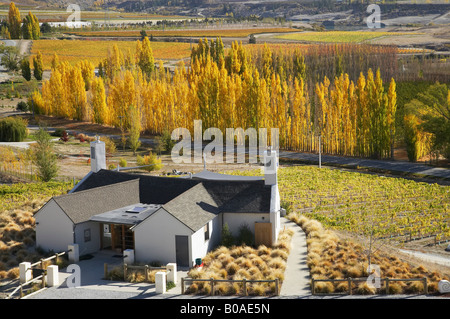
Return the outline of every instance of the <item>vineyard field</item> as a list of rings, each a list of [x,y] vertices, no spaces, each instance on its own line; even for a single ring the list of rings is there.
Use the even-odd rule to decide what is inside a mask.
[[[359,43],[382,37],[405,36],[412,36],[420,34],[418,33],[411,33],[389,32],[384,32],[378,31],[370,32],[362,31],[358,32],[354,31],[327,31],[323,32],[308,32],[294,33],[282,35],[277,36],[277,38],[288,40],[303,41],[318,42],[335,43]]]
[[[42,201],[50,199],[51,197],[67,193],[73,186],[72,182],[41,182],[37,183],[19,183],[11,185],[0,185],[0,215],[6,211],[7,211],[19,208],[26,202],[34,200]]]
[[[282,201],[291,205],[292,211],[319,221],[326,227],[366,235],[373,231],[377,238],[393,238],[394,243],[420,237],[434,237],[438,240],[449,239],[450,235],[450,187],[402,179],[323,168],[300,166],[283,168],[279,169],[279,180],[280,194]]]
[[[60,61],[66,61],[73,65],[83,60],[88,60],[96,66],[107,55],[108,49],[112,48],[116,43],[125,54],[129,50],[134,53],[136,46],[136,41],[96,41],[74,40],[33,40],[32,55],[36,54],[40,51],[43,57],[44,69],[50,69],[52,59],[55,52],[58,56]],[[156,60],[177,60],[189,57],[191,52],[189,43],[167,42],[152,42],[153,55]]]

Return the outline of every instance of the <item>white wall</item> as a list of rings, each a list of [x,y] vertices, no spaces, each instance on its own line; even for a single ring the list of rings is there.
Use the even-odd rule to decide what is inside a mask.
[[[270,222],[270,217],[269,213],[223,213],[223,225],[227,223],[231,232],[233,236],[238,236],[241,225],[246,224],[253,233],[255,233],[255,222]]]
[[[281,205],[280,202],[280,196],[278,188],[278,185],[273,185],[271,188],[271,198],[270,217],[270,221],[272,224],[272,241],[274,245],[277,241],[278,237],[281,227],[280,214]]]
[[[194,233],[191,237],[191,252],[192,250],[191,262],[195,264],[195,259],[199,258],[203,258],[209,251],[220,244],[221,236],[221,226],[220,217],[216,216],[214,219],[208,222],[209,226],[210,236],[209,240],[205,240],[205,233],[203,227]]]
[[[137,262],[149,263],[153,261],[158,261],[164,264],[172,262],[176,263],[176,258],[175,235],[184,235],[189,237],[189,248],[191,245],[191,239],[192,231],[178,220],[161,208],[134,228],[133,230],[135,234],[135,258]],[[192,260],[191,255],[189,260]]]
[[[100,227],[98,222],[86,222],[75,225],[75,241],[79,246],[79,252],[80,256],[83,255],[92,253],[97,252],[100,248]],[[88,228],[90,230],[91,240],[85,243],[85,232]]]
[[[74,241],[73,223],[70,219],[56,203],[52,198],[35,216],[36,224],[36,246],[48,251],[48,250],[52,250],[55,252],[67,251],[68,245],[73,243]]]

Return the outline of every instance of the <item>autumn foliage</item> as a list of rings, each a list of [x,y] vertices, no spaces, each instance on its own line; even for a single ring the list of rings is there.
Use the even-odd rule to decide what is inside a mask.
[[[165,70],[162,61],[156,68],[150,42],[145,38],[136,42],[136,50],[124,52],[115,44],[98,66],[100,78],[94,77],[93,66],[88,60],[71,67],[68,63],[54,62],[51,78],[43,84],[42,93],[35,92],[32,98],[40,113],[111,125],[127,131],[138,120],[143,130],[156,135],[182,126],[192,131],[194,120],[202,120],[203,128],[216,127],[223,131],[227,128],[279,128],[280,147],[299,151],[317,151],[319,146],[317,136],[322,136],[322,150],[327,153],[381,158],[390,156],[390,147],[393,141],[396,106],[395,82],[391,76],[391,70],[380,69],[379,65],[391,63],[396,51],[391,49],[347,44],[333,45],[297,46],[282,50],[265,45],[245,46],[234,41],[231,48],[225,49],[220,38],[213,40],[201,40],[192,50],[189,69],[181,61],[172,74]],[[129,110],[130,106],[137,108],[132,120]],[[382,79],[388,79],[390,84],[387,89]]]

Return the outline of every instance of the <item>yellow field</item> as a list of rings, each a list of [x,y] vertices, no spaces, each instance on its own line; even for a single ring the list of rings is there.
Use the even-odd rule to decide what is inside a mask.
[[[370,40],[381,37],[401,36],[410,35],[417,35],[420,33],[404,33],[394,32],[372,31],[325,31],[323,32],[304,32],[292,33],[284,35],[277,36],[277,38],[289,40],[316,42],[343,43],[341,42],[350,43],[358,43]]]
[[[87,59],[96,65],[107,56],[108,49],[112,48],[115,43],[126,55],[129,48],[133,52],[135,51],[136,41],[98,41],[76,40],[34,40],[32,48],[32,55],[36,55],[39,50],[43,55],[44,69],[50,69],[53,54],[56,53],[61,61],[67,61],[71,64],[75,64],[80,61]],[[167,42],[151,42],[153,53],[155,60],[177,60],[190,57],[190,43]]]

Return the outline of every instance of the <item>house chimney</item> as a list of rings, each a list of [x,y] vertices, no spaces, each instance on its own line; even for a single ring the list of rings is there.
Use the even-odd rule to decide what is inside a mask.
[[[96,141],[91,142],[90,144],[91,152],[90,156],[91,162],[91,171],[95,173],[102,169],[106,169],[106,158],[105,143],[101,141],[100,141],[98,136],[96,136]]]
[[[277,179],[278,161],[277,152],[270,147],[267,151],[264,152],[264,173],[265,185],[277,185]]]

